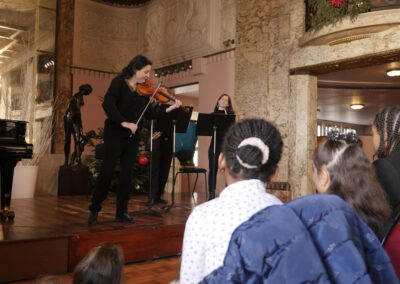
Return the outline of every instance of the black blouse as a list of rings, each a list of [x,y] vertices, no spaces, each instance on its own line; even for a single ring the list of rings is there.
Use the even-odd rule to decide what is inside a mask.
[[[107,118],[105,122],[105,130],[115,130],[130,136],[130,130],[121,126],[121,122],[129,122],[136,123],[146,106],[149,100],[149,98],[140,95],[135,91],[131,91],[121,74],[113,79],[104,97],[104,100],[102,106],[105,111]],[[148,120],[163,117],[166,113],[165,108],[159,107],[157,103],[153,103],[147,110],[144,115]],[[143,122],[141,121],[138,126],[138,128],[142,128]]]
[[[388,198],[388,201],[392,208],[395,208],[400,202],[400,152],[393,152],[386,158],[379,159],[373,162],[376,170],[376,174],[377,178],[386,194]]]

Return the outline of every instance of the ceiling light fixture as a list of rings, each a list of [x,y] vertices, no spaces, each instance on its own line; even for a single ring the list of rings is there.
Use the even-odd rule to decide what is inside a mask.
[[[359,110],[364,108],[364,104],[351,104],[351,106],[350,107],[354,110]]]
[[[391,77],[400,76],[400,69],[389,69],[391,70],[387,70],[387,76]]]

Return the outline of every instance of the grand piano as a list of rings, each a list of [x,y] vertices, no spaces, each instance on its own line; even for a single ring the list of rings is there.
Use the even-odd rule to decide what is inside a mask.
[[[0,118],[0,146],[1,188],[0,187],[1,195],[1,204],[0,219],[4,220],[8,219],[13,220],[15,215],[13,211],[10,210],[14,168],[18,161],[25,159],[32,158],[33,148],[33,144],[27,144],[25,140],[26,126],[27,122],[23,121],[5,120]]]

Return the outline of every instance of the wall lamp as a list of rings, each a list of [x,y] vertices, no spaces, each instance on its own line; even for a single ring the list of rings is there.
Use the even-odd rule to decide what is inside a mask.
[[[359,110],[364,108],[364,104],[351,104],[350,107],[354,110]]]

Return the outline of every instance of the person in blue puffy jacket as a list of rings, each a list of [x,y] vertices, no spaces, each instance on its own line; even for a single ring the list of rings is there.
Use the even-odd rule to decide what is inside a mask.
[[[239,226],[233,234],[222,265],[204,278],[200,283],[213,283],[217,284],[230,283],[324,283],[350,284],[355,283],[395,284],[399,282],[389,258],[372,230],[360,219],[353,212],[346,202],[336,195],[320,194],[306,196],[292,201],[282,206],[271,206],[256,213],[250,219]]]

